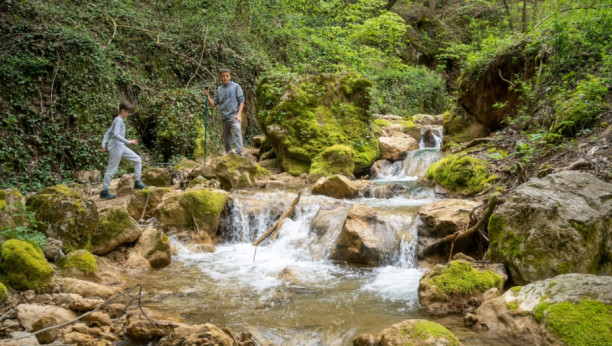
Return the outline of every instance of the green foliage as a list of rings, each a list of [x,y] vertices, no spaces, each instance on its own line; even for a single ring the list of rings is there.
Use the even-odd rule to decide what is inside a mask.
[[[0,230],[0,235],[1,235],[8,239],[17,239],[25,241],[29,241],[34,243],[44,250],[46,246],[46,236],[35,229],[38,227],[39,223],[34,212],[30,211],[26,206],[21,203],[18,203],[13,210],[12,216],[13,220],[18,220],[17,224],[4,226]]]
[[[470,263],[460,260],[449,263],[447,267],[441,267],[431,276],[431,284],[434,285],[436,290],[441,297],[448,298],[454,296],[472,295],[478,292],[483,292],[490,288],[496,287],[501,289],[503,283],[500,276],[488,270],[480,271],[471,267]]]
[[[476,158],[459,154],[453,154],[445,157],[439,161],[431,165],[424,176],[429,179],[433,179],[437,183],[449,190],[469,195],[482,191],[493,183],[498,178],[495,174],[489,175],[487,162]]]
[[[577,303],[570,302],[548,303],[541,303],[534,309],[534,316],[538,322],[545,324],[546,328],[568,345],[584,346],[591,345],[612,345],[612,309],[610,305],[588,299],[584,299]]]
[[[0,283],[0,303],[4,301],[4,300],[8,295],[8,291],[6,286],[1,282]]]

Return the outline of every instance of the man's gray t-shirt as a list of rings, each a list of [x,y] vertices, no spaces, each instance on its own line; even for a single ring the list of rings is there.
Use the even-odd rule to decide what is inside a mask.
[[[242,89],[239,84],[231,81],[227,84],[223,84],[218,88],[213,101],[215,105],[218,105],[222,116],[221,115],[222,121],[228,122],[235,118],[237,114],[239,109],[239,105],[245,101],[244,95]]]

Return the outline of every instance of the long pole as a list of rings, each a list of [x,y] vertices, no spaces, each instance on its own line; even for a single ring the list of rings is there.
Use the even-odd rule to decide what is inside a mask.
[[[205,99],[205,133],[204,152],[204,165],[206,165],[207,161],[207,127],[208,107],[208,95]]]

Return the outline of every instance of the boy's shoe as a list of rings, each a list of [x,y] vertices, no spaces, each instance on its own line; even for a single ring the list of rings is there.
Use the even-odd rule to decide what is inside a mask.
[[[140,180],[136,180],[134,184],[134,188],[137,189],[143,189],[147,187],[147,186],[143,184]]]
[[[116,198],[116,196],[112,194],[107,190],[102,190],[100,193],[100,198],[102,199],[106,199],[108,200]]]

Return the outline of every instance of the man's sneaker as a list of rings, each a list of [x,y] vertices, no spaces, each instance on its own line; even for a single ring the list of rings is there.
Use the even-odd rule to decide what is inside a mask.
[[[116,198],[116,196],[112,194],[107,190],[102,190],[100,194],[100,198],[102,199],[106,199],[108,200]]]
[[[143,184],[140,180],[136,180],[134,184],[134,188],[137,189],[143,189],[147,187],[147,186]]]

